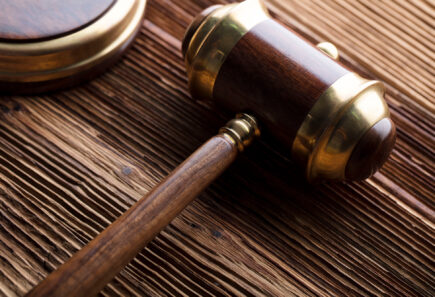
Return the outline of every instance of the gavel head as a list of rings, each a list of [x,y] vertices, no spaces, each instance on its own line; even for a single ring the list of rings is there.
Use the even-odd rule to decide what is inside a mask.
[[[258,118],[264,132],[273,136],[288,148],[296,161],[304,168],[308,181],[337,180],[359,180],[367,178],[377,171],[386,160],[395,143],[395,126],[389,116],[389,111],[384,99],[384,88],[381,82],[367,80],[352,72],[323,52],[292,31],[272,20],[261,0],[248,0],[242,3],[210,7],[200,14],[189,27],[184,38],[182,48],[187,67],[190,90],[194,98],[213,101],[227,110],[235,112],[249,112]]]

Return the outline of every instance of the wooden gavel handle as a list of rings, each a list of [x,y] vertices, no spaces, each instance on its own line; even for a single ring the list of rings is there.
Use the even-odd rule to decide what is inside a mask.
[[[75,297],[94,296],[125,266],[166,226],[200,193],[226,169],[235,159],[238,152],[237,144],[228,134],[220,134],[212,138],[196,151],[157,186],[135,204],[131,208],[64,264],[26,295],[30,297]]]

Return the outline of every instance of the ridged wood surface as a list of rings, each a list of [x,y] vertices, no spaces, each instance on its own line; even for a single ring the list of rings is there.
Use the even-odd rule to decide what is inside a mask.
[[[304,183],[294,165],[282,151],[260,141],[248,149],[231,168],[183,212],[102,291],[103,296],[433,296],[435,284],[434,267],[434,136],[434,83],[433,4],[421,1],[287,1],[269,0],[267,4],[274,16],[314,42],[327,40],[336,44],[346,65],[367,76],[383,80],[387,86],[387,98],[398,133],[397,144],[388,162],[373,178],[360,183],[311,186]],[[80,87],[44,96],[3,97],[0,101],[0,296],[22,296],[146,193],[228,120],[208,106],[191,100],[186,87],[186,77],[180,50],[182,36],[188,24],[203,8],[216,3],[208,0],[194,1],[149,0],[145,22],[139,38],[123,60],[101,77]]]

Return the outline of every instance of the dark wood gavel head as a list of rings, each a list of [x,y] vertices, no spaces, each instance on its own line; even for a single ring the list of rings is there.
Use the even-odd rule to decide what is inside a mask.
[[[188,28],[183,43],[183,53],[186,61],[190,91],[196,99],[212,100],[225,109],[235,112],[250,112],[258,119],[264,130],[288,147],[295,160],[304,168],[308,181],[331,180],[362,180],[374,174],[385,162],[395,143],[395,126],[390,117],[387,105],[383,98],[385,89],[381,82],[368,80],[349,70],[334,59],[333,54],[327,53],[312,45],[297,34],[271,19],[261,0],[249,0],[242,3],[211,7],[200,14]]]

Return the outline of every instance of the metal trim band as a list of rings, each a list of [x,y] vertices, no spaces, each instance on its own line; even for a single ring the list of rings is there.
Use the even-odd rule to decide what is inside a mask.
[[[146,0],[119,0],[98,20],[81,30],[66,36],[50,40],[25,43],[0,42],[0,81],[13,82],[38,82],[52,80],[69,76],[90,68],[111,57],[124,48],[134,36],[140,27],[145,9]]]
[[[190,28],[196,30],[190,41],[185,57],[189,79],[189,87],[194,98],[202,99],[212,99],[214,86],[216,80],[220,69],[228,55],[240,39],[255,26],[265,20],[270,19],[270,16],[261,0],[249,0],[241,3],[222,6],[218,7],[207,16],[197,28]]]
[[[367,80],[354,73],[349,73],[339,79],[322,94],[310,111],[298,131],[292,147],[293,156],[306,170],[306,176],[309,181],[313,181],[325,179],[332,180],[344,180],[346,166],[354,148],[362,136],[366,132],[381,119],[389,116],[389,111],[383,97],[385,91],[382,82]]]

